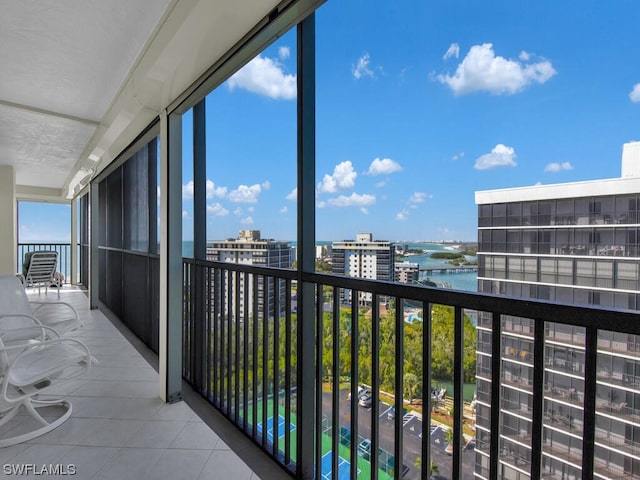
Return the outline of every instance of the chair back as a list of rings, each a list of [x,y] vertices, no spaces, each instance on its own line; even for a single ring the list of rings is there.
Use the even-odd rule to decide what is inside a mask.
[[[14,314],[31,316],[32,312],[30,305],[23,286],[19,279],[15,276],[0,276],[0,315],[3,315],[0,319],[0,329],[12,329],[24,326],[24,318],[10,316]]]
[[[57,267],[58,257],[58,252],[54,251],[37,251],[32,253],[30,258],[25,279],[27,285],[43,285],[50,286],[54,281],[54,275]]]
[[[31,308],[23,286],[20,280],[15,276],[0,276],[0,348],[25,339],[26,338],[34,338],[41,335],[42,330],[36,326],[31,334],[25,327],[31,325],[35,324],[28,320],[25,316],[31,317]],[[0,378],[2,378],[10,357],[6,351],[2,350],[0,353]],[[16,335],[12,332],[17,329],[23,333]],[[28,337],[22,337],[25,333]]]

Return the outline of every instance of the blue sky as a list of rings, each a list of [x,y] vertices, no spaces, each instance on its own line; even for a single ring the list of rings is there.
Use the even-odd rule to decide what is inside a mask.
[[[511,2],[328,1],[317,13],[317,239],[353,238],[358,231],[372,232],[377,239],[447,239],[476,240],[477,217],[474,192],[479,190],[619,177],[622,144],[640,138],[640,62],[636,62],[638,5],[631,1]],[[291,82],[295,72],[295,36],[288,33],[208,98],[208,139],[217,145],[207,150],[212,167],[207,175],[217,192],[209,198],[208,238],[234,237],[240,228],[257,228],[267,237],[290,239],[295,237],[295,114],[295,93]],[[185,236],[189,236],[189,200],[185,202]]]
[[[328,1],[316,12],[317,88],[317,239],[322,240],[353,238],[357,232],[373,232],[374,238],[396,240],[476,239],[477,215],[473,192],[481,190],[619,177],[622,143],[640,139],[640,63],[637,59],[639,6],[634,0],[513,2],[509,1]],[[264,238],[295,239],[296,225],[295,181],[296,173],[295,32],[288,32],[207,97],[208,239],[235,237],[240,228],[260,229]],[[191,154],[191,146],[184,141],[183,236],[191,239],[193,227]],[[190,135],[191,120],[188,113],[184,120],[184,139]]]
[[[69,243],[71,238],[71,205],[65,204],[34,202],[19,202],[18,215],[19,229],[18,234],[20,243],[43,243],[47,242],[60,243]]]

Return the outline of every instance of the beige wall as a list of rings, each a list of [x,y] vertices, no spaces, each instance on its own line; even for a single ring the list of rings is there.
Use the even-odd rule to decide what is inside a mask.
[[[0,166],[0,275],[10,275],[16,273],[16,263],[17,248],[16,241],[17,237],[16,230],[16,218],[17,214],[15,180],[15,172],[13,166]]]

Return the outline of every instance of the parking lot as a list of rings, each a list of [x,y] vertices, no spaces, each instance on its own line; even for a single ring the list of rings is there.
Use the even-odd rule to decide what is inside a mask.
[[[411,413],[405,413],[403,417],[403,465],[408,468],[403,478],[409,480],[420,479],[420,472],[416,465],[416,461],[421,455],[421,437],[423,429],[423,423],[421,419]],[[379,405],[379,416],[377,420],[379,427],[379,448],[393,454],[394,448],[394,411],[391,405],[381,401]],[[445,452],[446,443],[443,436],[436,435],[431,439],[432,451],[432,459],[438,467],[439,475],[451,479],[452,457]],[[372,408],[358,406],[358,442],[371,439]],[[339,418],[340,426],[349,429],[351,420],[351,403],[346,389],[340,391],[339,400]],[[463,478],[474,478],[474,454],[473,449],[463,450]],[[331,419],[331,408],[332,396],[331,392],[323,392],[323,415]]]

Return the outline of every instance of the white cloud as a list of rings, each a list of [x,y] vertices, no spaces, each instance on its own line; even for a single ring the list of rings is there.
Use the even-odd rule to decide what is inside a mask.
[[[375,74],[369,67],[370,61],[370,57],[368,53],[366,53],[361,57],[359,58],[357,64],[352,67],[352,71],[353,75],[356,79],[359,79],[366,76],[366,77],[375,78]]]
[[[296,201],[297,199],[297,187],[296,187],[285,197],[286,199],[292,201]]]
[[[275,99],[280,99],[291,100],[296,98],[297,90],[297,79],[295,75],[285,73],[282,65],[276,60],[258,55],[230,78],[227,83],[230,90],[238,88]]]
[[[208,179],[206,181],[206,198],[211,199],[215,197],[224,198],[227,192],[227,187],[216,187],[214,183]],[[193,199],[194,195],[194,181],[189,181],[188,183],[182,186],[182,196],[183,200],[189,200]]]
[[[364,215],[369,215],[369,212],[367,208],[363,207],[360,208],[361,213],[366,214]]]
[[[406,210],[402,210],[402,211],[396,214],[396,220],[403,221],[407,220],[409,215],[409,212]]]
[[[182,212],[182,216],[183,218],[187,218],[188,216],[188,212],[183,210]]]
[[[229,210],[225,208],[219,203],[215,203],[213,204],[207,205],[206,209],[208,214],[210,214],[214,216],[226,216],[229,214]]]
[[[422,203],[423,203],[428,199],[432,198],[432,195],[430,195],[424,192],[414,192],[410,197],[408,202],[412,205],[416,205]]]
[[[544,169],[545,172],[555,172],[572,170],[574,168],[573,167],[570,162],[565,162],[561,163],[557,162],[553,162],[546,165]]]
[[[324,208],[326,206],[326,202],[324,201],[317,201],[316,203],[316,207],[319,208]]]
[[[243,225],[252,225],[254,222],[251,216],[249,216],[240,220],[240,223]]]
[[[268,181],[266,181],[262,183],[261,186],[264,190],[269,190],[271,186],[270,182]]]
[[[452,43],[449,47],[445,54],[444,53],[443,59],[446,60],[450,58],[455,57],[456,59],[459,58],[459,53],[460,49],[458,44],[456,43]]]
[[[632,102],[636,103],[640,102],[640,83],[636,83],[638,84],[635,84],[632,90],[629,95],[629,99],[630,98]]]
[[[257,203],[259,195],[261,192],[263,187],[259,184],[255,184],[251,186],[243,185],[239,185],[237,189],[231,191],[228,196],[229,200],[235,203]]]
[[[387,158],[381,159],[376,157],[372,162],[366,174],[374,176],[377,175],[390,174],[396,172],[403,170],[402,169],[401,165],[391,159]]]
[[[385,186],[388,182],[388,180],[382,180],[378,182],[375,185],[376,188],[381,188]]]
[[[195,182],[191,181],[186,184],[187,185],[182,185],[182,196],[183,200],[188,200],[193,199],[194,191],[194,183]]]
[[[227,192],[227,187],[216,187],[213,181],[206,179],[206,199],[210,199],[215,197],[224,198]]]
[[[458,66],[454,75],[438,75],[437,80],[446,85],[457,95],[462,95],[479,91],[486,91],[496,95],[503,94],[514,94],[521,91],[533,82],[544,83],[557,73],[550,62],[543,59],[536,63],[525,63],[496,56],[491,43],[487,43],[480,45],[476,45],[471,48],[466,56]],[[530,58],[531,54],[526,54]]]
[[[322,181],[318,185],[318,190],[321,192],[334,193],[338,191],[354,187],[357,174],[353,168],[351,161],[345,161],[335,166],[335,167],[332,175],[325,174]]]
[[[243,211],[241,207],[237,207],[234,211],[234,215],[238,216],[242,216],[243,215]]]
[[[341,195],[337,197],[328,199],[326,203],[327,205],[335,207],[346,207],[355,206],[364,207],[375,204],[376,199],[375,196],[368,194],[358,194],[354,192],[349,196]]]
[[[247,210],[249,212],[254,212],[255,208],[256,207],[250,206],[252,207],[248,207]]]
[[[288,207],[286,206],[284,206],[278,211],[283,214],[288,212]]]
[[[452,156],[452,160],[455,161],[456,161],[464,157],[464,152],[460,152]]]
[[[502,144],[498,144],[487,154],[485,154],[477,158],[474,167],[479,170],[490,169],[490,168],[510,166],[516,166],[516,162],[514,160],[516,157],[515,150],[511,147],[506,146]]]
[[[521,51],[519,55],[519,59],[525,62],[530,60],[531,56],[531,54],[523,50],[524,51]]]
[[[278,55],[281,60],[285,60],[289,58],[290,56],[290,48],[287,46],[280,46],[278,49]]]

